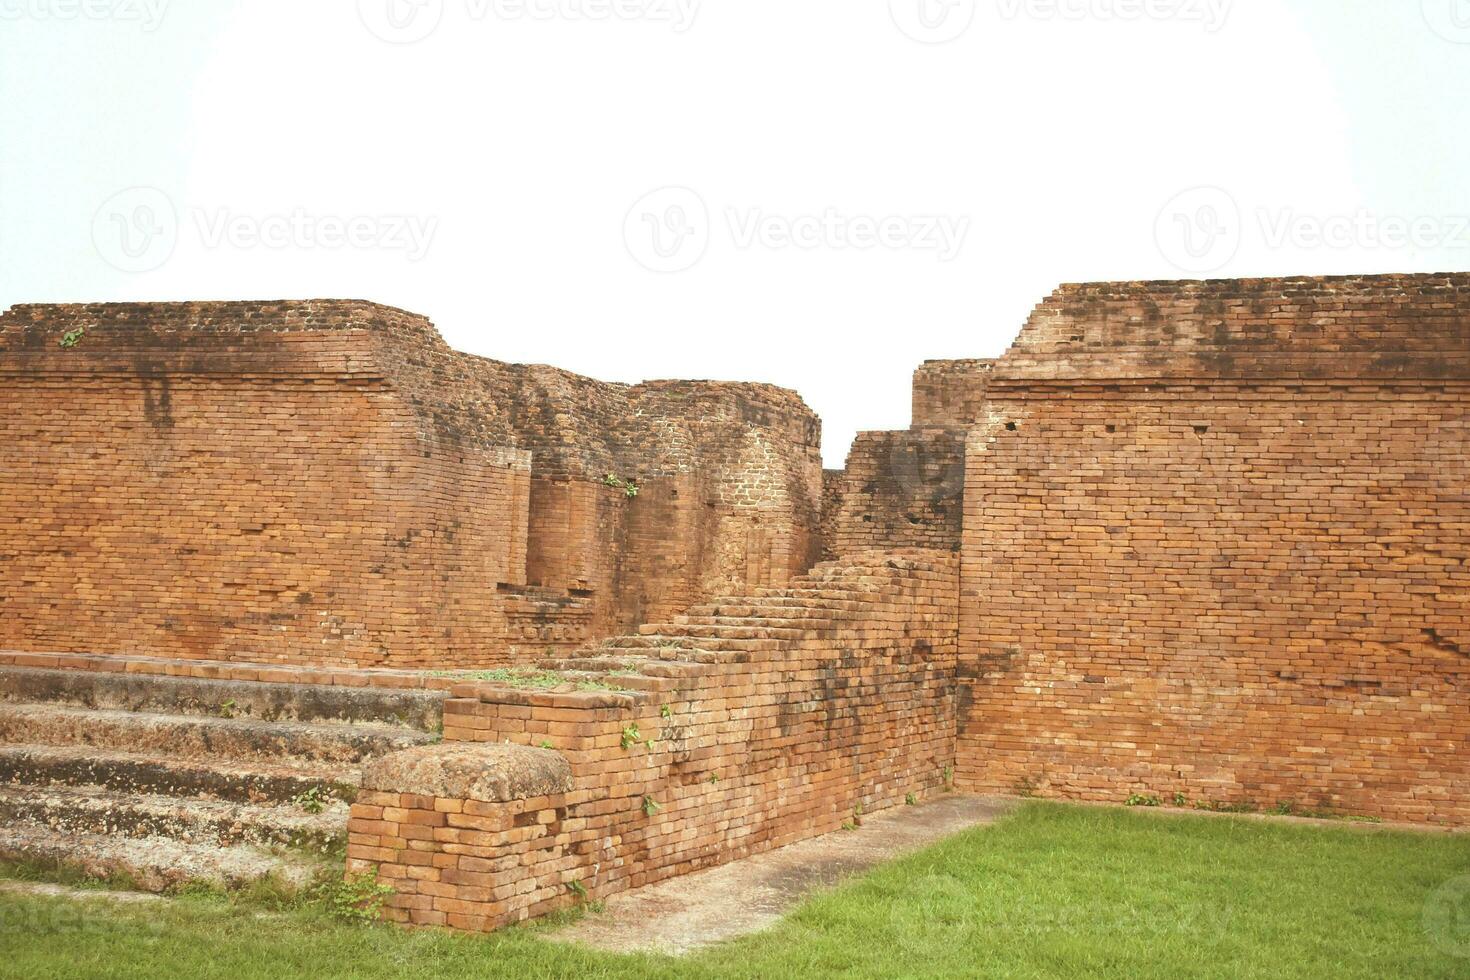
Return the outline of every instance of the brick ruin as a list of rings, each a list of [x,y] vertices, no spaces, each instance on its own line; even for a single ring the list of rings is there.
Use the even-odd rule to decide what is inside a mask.
[[[1470,823],[1470,508],[1467,504],[1470,274],[1064,285],[1039,305],[1002,358],[924,363],[915,375],[912,427],[858,436],[843,471],[820,470],[817,420],[795,394],[768,386],[701,382],[607,385],[550,368],[507,365],[450,351],[425,319],[360,302],[15,308],[0,319],[4,414],[0,543],[0,695],[25,701],[83,671],[191,678],[188,683],[410,689],[437,697],[444,739],[365,756],[347,830],[351,871],[374,869],[395,889],[388,914],[401,921],[482,930],[855,823],[865,813],[954,789],[1118,802],[1135,793],[1223,808],[1293,804],[1348,815],[1451,825]]]
[[[97,651],[357,667],[480,667],[527,661],[625,630],[730,587],[784,583],[810,566],[820,547],[814,534],[821,505],[818,421],[795,394],[771,386],[696,382],[608,385],[549,367],[510,365],[454,352],[425,318],[365,302],[18,306],[0,317],[0,439],[7,448],[0,475],[7,499],[0,516],[0,560],[7,570],[0,644],[13,649]]]

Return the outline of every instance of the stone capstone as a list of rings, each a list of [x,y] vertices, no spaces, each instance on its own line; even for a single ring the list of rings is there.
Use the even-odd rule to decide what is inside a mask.
[[[505,802],[569,792],[572,788],[571,766],[562,755],[554,751],[509,744],[444,744],[418,747],[387,756],[368,767],[363,774],[363,789],[447,799]]]

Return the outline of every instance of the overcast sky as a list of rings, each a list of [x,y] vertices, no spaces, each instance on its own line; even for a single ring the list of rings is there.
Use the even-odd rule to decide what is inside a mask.
[[[429,315],[454,347],[502,360],[549,363],[612,381],[677,377],[767,381],[797,389],[824,419],[827,465],[840,465],[855,431],[907,426],[910,372],[925,358],[996,356],[1008,345],[1030,309],[1061,281],[1470,269],[1470,0],[555,0],[0,0],[0,307],[17,302],[345,297],[373,299]]]

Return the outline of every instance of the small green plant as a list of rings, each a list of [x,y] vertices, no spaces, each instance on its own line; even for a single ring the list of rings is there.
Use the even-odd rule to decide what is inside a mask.
[[[646,817],[651,817],[659,811],[661,807],[651,796],[644,796],[642,804],[642,810]]]
[[[1013,785],[1013,789],[1016,795],[1023,798],[1033,798],[1036,794],[1036,782],[1031,776],[1022,776],[1017,779]]]
[[[623,491],[628,499],[635,499],[639,493],[639,487],[636,481],[629,479],[622,479],[613,474],[607,474],[604,478],[604,485]]]
[[[1132,807],[1140,806],[1145,807],[1157,807],[1161,805],[1161,800],[1155,795],[1133,794],[1128,797],[1126,801],[1126,805]]]
[[[905,804],[909,806],[916,806],[918,802],[917,794],[910,792],[905,795]]]
[[[1173,796],[1173,802],[1175,807],[1184,807],[1188,805],[1188,798],[1183,792],[1175,792]]]
[[[947,765],[943,768],[942,775],[943,786],[946,792],[952,791],[953,787],[954,769],[953,765]]]
[[[636,723],[628,726],[623,729],[621,739],[621,747],[626,751],[630,750],[633,746],[638,745],[643,743],[643,738]]]
[[[716,773],[712,772],[709,777],[708,781],[711,785],[716,784],[720,781],[720,776]]]
[[[1271,812],[1277,815],[1292,815],[1297,812],[1295,804],[1291,801],[1279,801]]]
[[[661,718],[668,719],[672,717],[672,711],[669,705],[666,704],[661,707],[660,712]]]
[[[549,750],[554,748],[552,744],[549,740],[542,740],[538,747]]]
[[[319,814],[323,812],[330,800],[322,791],[321,787],[314,786],[295,797],[293,803],[309,814]]]
[[[315,887],[313,896],[333,918],[346,922],[360,924],[373,924],[379,921],[384,902],[393,892],[393,888],[378,881],[377,868],[355,876],[348,875],[340,879],[334,877],[324,880]]]
[[[858,827],[858,823],[854,820],[849,819],[843,822],[841,826],[844,831],[855,831]]]
[[[217,712],[219,717],[225,719],[234,719],[237,706],[236,700],[230,699],[220,704]]]
[[[580,903],[586,903],[589,896],[586,888],[581,881],[575,880],[567,883],[568,888]]]
[[[59,346],[64,349],[70,349],[76,347],[86,332],[86,328],[82,327],[68,332],[63,335],[58,342]]]

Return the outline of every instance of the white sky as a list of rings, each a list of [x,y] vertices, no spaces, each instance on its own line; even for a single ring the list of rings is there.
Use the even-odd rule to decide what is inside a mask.
[[[768,381],[797,389],[825,420],[827,465],[840,465],[855,431],[907,426],[910,373],[923,358],[993,356],[1004,350],[1032,306],[1061,281],[1468,269],[1470,248],[1470,0],[670,0],[0,0],[0,302],[350,297],[376,300],[431,315],[452,346],[503,360],[545,362],[608,380],[678,377]],[[423,39],[398,45],[378,38],[395,24]],[[351,244],[330,241],[348,219],[365,219]]]

